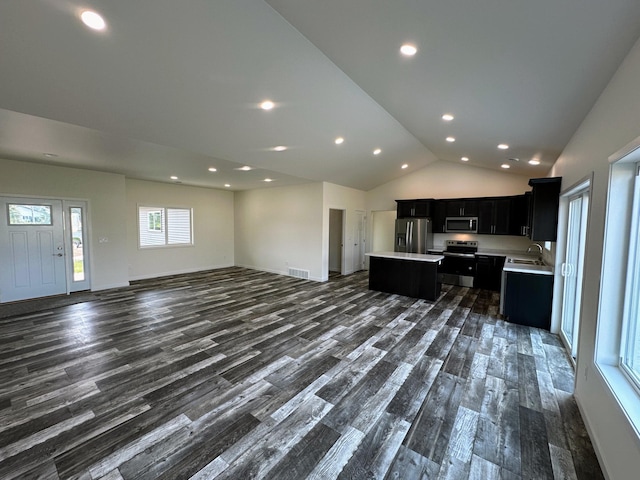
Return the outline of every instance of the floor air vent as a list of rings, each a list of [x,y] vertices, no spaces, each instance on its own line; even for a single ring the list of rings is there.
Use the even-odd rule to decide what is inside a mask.
[[[308,280],[310,275],[310,271],[308,270],[299,269],[295,268],[289,268],[287,273],[291,276],[302,279]]]

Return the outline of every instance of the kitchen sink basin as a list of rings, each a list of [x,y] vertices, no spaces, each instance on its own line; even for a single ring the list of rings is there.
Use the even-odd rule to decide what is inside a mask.
[[[539,266],[543,266],[544,262],[540,260],[528,259],[519,259],[509,258],[508,261],[510,263],[517,264],[530,265]]]

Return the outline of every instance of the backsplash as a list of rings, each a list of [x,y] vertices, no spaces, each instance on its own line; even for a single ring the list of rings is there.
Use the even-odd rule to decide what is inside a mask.
[[[472,240],[478,242],[479,250],[487,249],[488,250],[504,250],[524,253],[532,242],[529,238],[518,236],[495,235],[459,234],[442,234],[434,233],[434,248],[439,249],[444,248],[445,240]]]

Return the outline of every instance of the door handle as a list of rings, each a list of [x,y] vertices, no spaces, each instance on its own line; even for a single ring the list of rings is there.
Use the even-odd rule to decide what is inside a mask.
[[[61,257],[64,255],[61,253],[57,253],[59,254],[53,254],[53,256],[56,256]]]

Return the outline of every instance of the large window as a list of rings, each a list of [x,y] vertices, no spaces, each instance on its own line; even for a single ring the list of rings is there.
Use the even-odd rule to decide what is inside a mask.
[[[596,350],[596,364],[611,392],[625,412],[636,434],[640,438],[640,346],[640,179],[638,172],[640,165],[640,138],[610,157],[610,167],[602,268],[600,287]]]
[[[192,224],[192,209],[184,208],[154,207],[144,206],[138,206],[139,240],[139,244],[140,248],[149,247],[186,245],[193,245]]]
[[[637,172],[640,165],[636,165],[633,201],[631,209],[631,223],[629,245],[629,251],[627,267],[627,276],[625,296],[625,304],[623,316],[620,363],[625,372],[638,389],[640,389],[640,296],[640,247],[638,243],[640,239],[640,177]]]

